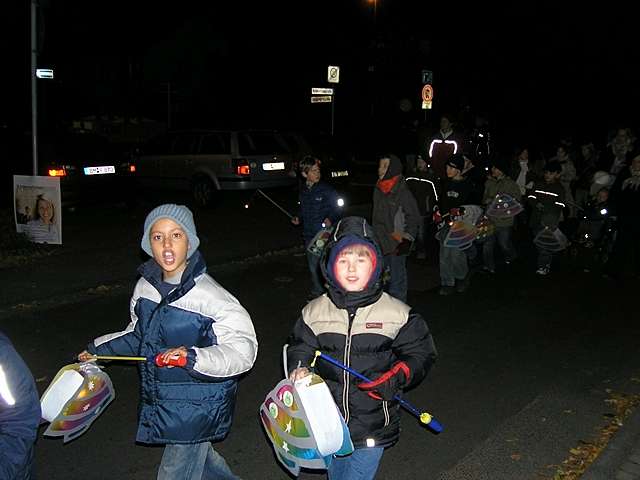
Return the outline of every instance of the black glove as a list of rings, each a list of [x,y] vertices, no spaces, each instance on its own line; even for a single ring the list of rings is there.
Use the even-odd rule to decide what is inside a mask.
[[[357,385],[361,390],[366,391],[369,396],[375,399],[388,401],[392,400],[395,395],[400,392],[407,383],[410,376],[410,368],[405,362],[401,361],[394,364],[392,368],[381,375],[376,379],[369,382],[361,383]]]

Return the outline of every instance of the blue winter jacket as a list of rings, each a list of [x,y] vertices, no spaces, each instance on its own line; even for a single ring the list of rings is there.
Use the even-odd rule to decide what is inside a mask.
[[[38,393],[33,377],[29,369],[6,336],[0,331],[0,480],[19,480],[31,478],[34,446],[41,417],[41,412]]]
[[[328,184],[320,181],[309,188],[306,183],[301,184],[299,197],[300,205],[300,217],[303,228],[303,237],[305,245],[309,243],[319,231],[323,228],[322,224],[325,218],[329,218],[333,224],[340,218],[340,209],[338,205],[338,196],[334,188]]]
[[[91,353],[102,355],[143,356],[148,360],[140,365],[141,387],[141,400],[136,440],[143,443],[199,443],[205,441],[219,441],[227,435],[231,425],[237,386],[237,376],[247,371],[253,366],[257,353],[257,340],[250,316],[234,297],[207,274],[202,256],[196,250],[182,275],[181,283],[165,297],[161,298],[158,287],[162,280],[162,270],[152,258],[141,266],[139,271],[142,276],[135,287],[130,307],[131,321],[124,331],[99,337],[87,348]],[[156,353],[184,345],[188,350],[188,364],[183,368],[158,368],[153,361]]]

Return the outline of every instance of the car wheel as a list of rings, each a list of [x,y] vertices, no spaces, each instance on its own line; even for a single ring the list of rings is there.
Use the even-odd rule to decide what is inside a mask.
[[[216,192],[215,186],[211,180],[205,177],[199,177],[194,180],[192,190],[194,203],[198,207],[208,207],[212,205]]]

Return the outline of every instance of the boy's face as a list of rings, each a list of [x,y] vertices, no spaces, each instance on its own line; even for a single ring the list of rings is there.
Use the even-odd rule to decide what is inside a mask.
[[[544,171],[544,178],[546,183],[552,183],[559,179],[561,174],[561,172],[556,172]]]
[[[596,199],[598,203],[603,203],[607,201],[608,201],[609,196],[609,192],[606,190],[600,190],[597,194],[597,195]]]
[[[345,249],[339,256],[336,261],[334,271],[336,279],[342,288],[348,292],[355,292],[364,290],[368,283],[373,272],[373,262],[369,255],[366,251],[359,251],[357,249]]]
[[[153,257],[163,271],[164,279],[170,278],[180,274],[185,270],[187,263],[187,257],[189,242],[187,235],[179,224],[168,218],[161,218],[152,225],[149,236]]]
[[[449,165],[446,165],[446,174],[448,178],[453,178],[457,176],[460,172],[460,170]]]
[[[421,158],[418,158],[416,162],[418,172],[419,171],[427,171],[427,164],[425,160]]]
[[[491,176],[497,179],[503,176],[503,172],[498,168],[496,166],[492,166],[491,169]]]
[[[321,172],[320,167],[317,163],[314,165],[305,172],[302,173],[303,176],[308,184],[315,184],[319,182],[321,177]]]

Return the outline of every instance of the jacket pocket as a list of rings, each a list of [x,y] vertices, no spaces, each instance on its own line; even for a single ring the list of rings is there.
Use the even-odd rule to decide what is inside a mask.
[[[208,383],[158,383],[157,390],[156,419],[155,431],[158,438],[173,442],[192,442],[221,439],[227,434],[231,426],[237,387],[237,383],[234,379],[222,382]]]

